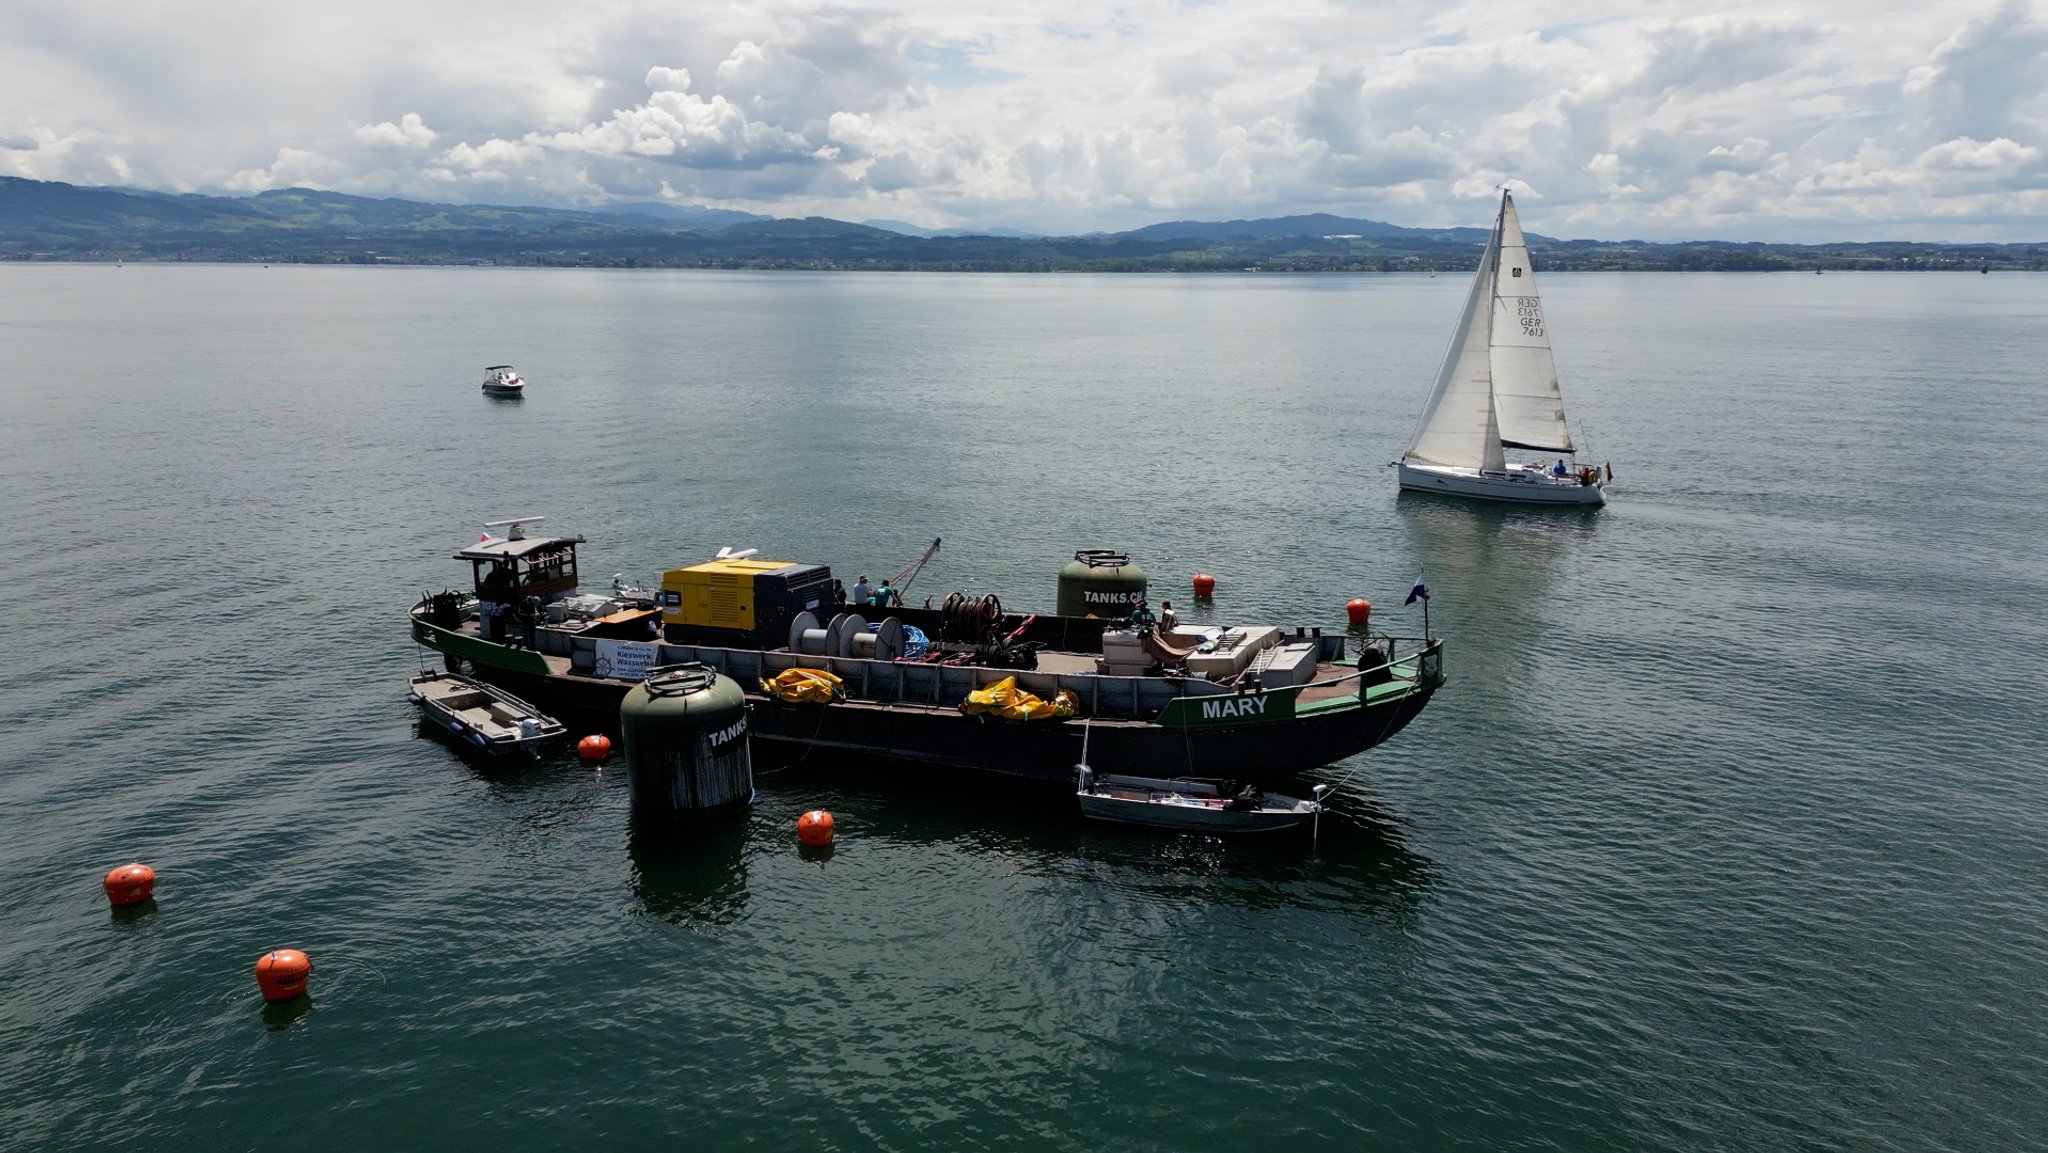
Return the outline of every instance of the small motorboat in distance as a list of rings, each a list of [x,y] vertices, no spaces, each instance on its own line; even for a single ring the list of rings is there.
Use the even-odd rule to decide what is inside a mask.
[[[566,726],[517,697],[494,686],[454,673],[427,671],[411,679],[409,699],[420,707],[425,717],[469,745],[496,756],[515,749],[535,751],[540,744],[566,736]]]
[[[524,381],[510,364],[486,367],[486,376],[481,389],[487,395],[505,397],[523,396]]]
[[[1273,832],[1316,823],[1332,786],[1316,785],[1309,800],[1264,791],[1250,785],[1233,792],[1219,782],[1095,774],[1085,765],[1077,767],[1077,799],[1086,818],[1188,831],[1227,833]]]

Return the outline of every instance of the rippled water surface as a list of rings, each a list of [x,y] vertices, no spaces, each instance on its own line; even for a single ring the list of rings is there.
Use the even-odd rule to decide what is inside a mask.
[[[0,559],[0,1145],[10,1149],[761,1147],[860,1149],[2025,1149],[2048,1133],[2048,726],[2037,706],[2048,667],[2048,514],[2028,469],[2048,436],[2048,277],[1552,275],[1544,284],[1574,418],[1620,479],[1605,510],[1559,515],[1396,496],[1391,475],[1465,288],[1461,277],[1045,277],[0,265],[0,472],[8,543]],[[489,519],[539,513],[585,537],[585,573],[646,575],[730,544],[882,575],[946,538],[916,591],[996,590],[1013,606],[1049,606],[1056,567],[1076,546],[1131,549],[1170,598],[1197,569],[1219,577],[1213,620],[1331,620],[1358,594],[1397,632],[1421,625],[1399,596],[1424,573],[1453,679],[1406,733],[1322,777],[1349,781],[1315,848],[1098,831],[1042,796],[814,758],[763,779],[750,816],[686,846],[635,835],[623,778],[565,758],[490,770],[421,735],[403,696],[411,600],[465,576],[447,557]],[[249,975],[260,952],[287,944],[316,958],[310,1011],[266,1011]],[[98,876],[135,857],[160,871],[155,911],[110,917]],[[823,804],[842,830],[829,859],[800,856],[790,823]],[[509,405],[477,394],[483,364],[517,362],[532,395]]]

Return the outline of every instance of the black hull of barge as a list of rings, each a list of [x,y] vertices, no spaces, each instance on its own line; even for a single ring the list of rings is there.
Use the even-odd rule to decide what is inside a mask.
[[[1012,721],[965,714],[954,708],[848,701],[828,705],[792,704],[750,693],[751,731],[759,756],[775,761],[832,753],[1050,782],[1071,782],[1074,766],[1081,761],[1085,727],[1088,763],[1099,773],[1217,778],[1262,784],[1282,780],[1365,751],[1398,733],[1427,703],[1434,689],[1422,686],[1367,708],[1343,708],[1261,724],[1200,726],[1185,729],[1130,721]],[[631,684],[580,677],[545,676],[484,665],[475,674],[551,712],[584,732],[616,730],[619,704]]]

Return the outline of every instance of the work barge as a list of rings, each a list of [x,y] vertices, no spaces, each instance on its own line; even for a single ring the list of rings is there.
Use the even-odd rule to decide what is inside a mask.
[[[1401,732],[1443,683],[1442,641],[1349,629],[1201,625],[1162,630],[1128,618],[1145,594],[1143,572],[1120,556],[1083,551],[1060,575],[1061,614],[1007,613],[994,596],[950,595],[937,607],[837,605],[830,567],[730,555],[663,573],[659,587],[579,591],[577,551],[584,538],[527,536],[533,517],[454,555],[471,566],[472,589],[426,595],[411,610],[412,637],[452,670],[500,686],[586,731],[617,731],[621,699],[653,669],[698,663],[734,680],[745,691],[755,755],[773,763],[822,752],[1067,784],[1083,760],[1101,773],[1268,783],[1363,752]],[[1004,680],[1060,709],[1028,721],[962,710],[963,701]],[[784,699],[764,683],[791,669],[817,670],[839,678],[844,695],[825,701]]]

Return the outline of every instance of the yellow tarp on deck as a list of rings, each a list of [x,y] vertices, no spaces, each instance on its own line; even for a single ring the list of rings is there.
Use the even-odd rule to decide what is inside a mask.
[[[763,692],[786,702],[828,703],[845,697],[842,680],[831,672],[791,667],[775,677],[759,681]]]
[[[1058,692],[1054,701],[1049,702],[1017,687],[1016,678],[1012,676],[971,692],[959,708],[972,716],[986,712],[1006,719],[1019,720],[1058,719],[1070,717],[1076,712],[1078,699],[1074,693],[1064,690]]]

